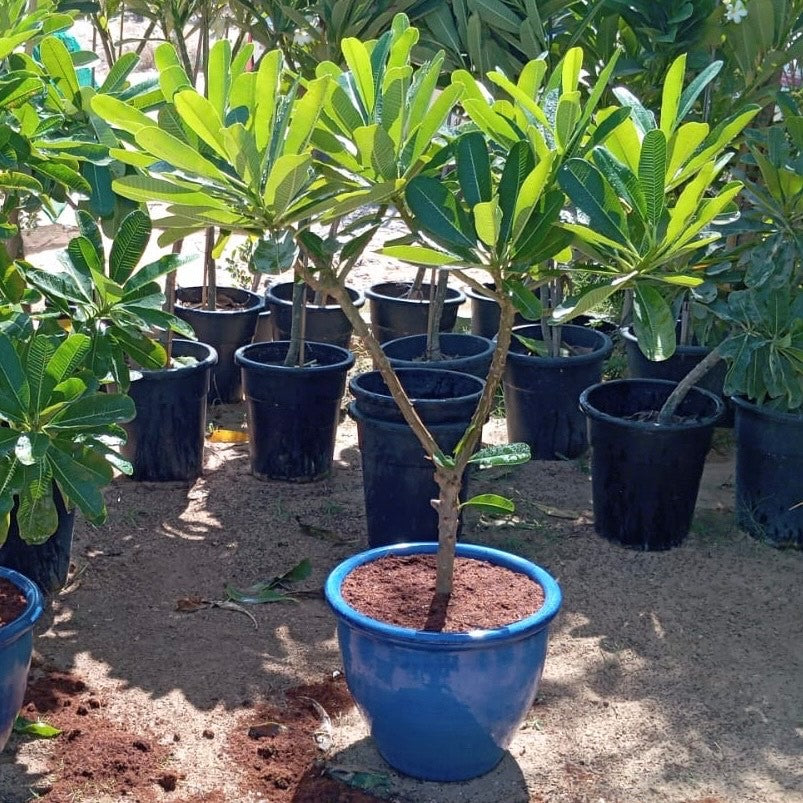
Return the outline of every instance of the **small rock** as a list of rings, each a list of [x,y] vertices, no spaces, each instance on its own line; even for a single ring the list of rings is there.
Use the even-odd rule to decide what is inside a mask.
[[[79,705],[76,710],[77,715],[84,716],[88,714],[89,712],[88,708],[84,705]]]
[[[151,752],[151,746],[146,742],[142,740],[135,740],[133,743],[133,747],[142,752]]]
[[[157,781],[158,784],[164,791],[169,792],[175,791],[179,777],[174,772],[168,772],[159,777]]]
[[[215,734],[213,730],[209,729],[205,729],[202,733],[202,737],[208,739],[214,739]]]

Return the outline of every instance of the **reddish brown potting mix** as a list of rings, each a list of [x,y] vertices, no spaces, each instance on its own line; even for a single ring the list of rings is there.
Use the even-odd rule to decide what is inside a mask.
[[[0,627],[13,621],[23,613],[27,604],[25,597],[15,585],[7,580],[3,579],[0,582]]]
[[[260,704],[240,720],[239,725],[229,738],[228,753],[242,772],[242,788],[271,803],[376,803],[380,799],[325,774],[324,752],[316,743],[315,734],[323,731],[322,718],[312,701],[318,703],[330,718],[350,710],[354,704],[343,678],[339,676],[320,683],[296,687],[286,692],[282,704]]]
[[[359,567],[349,574],[342,584],[341,592],[347,603],[360,612],[380,621],[407,628],[440,632],[464,632],[475,629],[495,629],[521,620],[538,611],[544,603],[544,589],[528,577],[501,566],[466,558],[456,558],[453,591],[448,599],[435,595],[436,555],[414,555],[410,556],[388,556]]]
[[[81,679],[70,673],[53,671],[29,680],[22,715],[30,719],[42,718],[63,732],[53,742],[52,765],[59,768],[51,788],[37,790],[42,798],[50,803],[66,803],[76,800],[89,800],[100,788],[107,794],[115,794],[146,803],[157,799],[157,783],[164,788],[171,786],[171,779],[164,765],[169,752],[157,743],[152,733],[132,733],[107,719],[104,712],[105,704]]]

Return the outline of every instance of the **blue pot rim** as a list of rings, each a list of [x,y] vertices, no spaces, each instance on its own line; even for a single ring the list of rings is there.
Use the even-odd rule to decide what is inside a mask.
[[[12,643],[32,628],[43,612],[43,599],[42,594],[37,585],[27,577],[13,570],[0,566],[0,579],[5,579],[17,587],[26,598],[26,606],[22,614],[11,622],[0,628],[0,649]]]
[[[280,373],[285,376],[292,372],[305,375],[311,375],[317,373],[324,373],[350,369],[355,361],[355,356],[350,350],[331,344],[312,341],[306,341],[306,343],[320,349],[335,352],[340,358],[337,362],[324,365],[301,367],[294,366],[290,367],[277,363],[260,362],[249,357],[247,352],[268,346],[276,346],[289,345],[290,341],[283,340],[249,343],[238,348],[234,354],[234,362],[244,369],[265,372]]]
[[[172,344],[173,350],[177,346],[188,345],[199,346],[208,350],[207,356],[192,365],[178,365],[157,369],[138,369],[144,379],[150,380],[158,380],[174,378],[178,373],[184,375],[211,369],[218,361],[218,352],[214,347],[201,341],[185,339],[173,339]]]
[[[795,412],[777,410],[764,405],[758,404],[742,396],[733,396],[729,398],[735,405],[743,411],[771,420],[778,423],[795,425],[803,423],[803,408]]]
[[[345,560],[330,573],[324,587],[326,600],[336,615],[353,627],[368,633],[412,647],[439,647],[453,649],[485,648],[500,642],[508,642],[525,638],[547,627],[558,612],[562,603],[562,593],[556,580],[542,568],[528,560],[494,548],[471,544],[456,544],[456,556],[485,561],[522,573],[540,585],[545,593],[544,603],[538,611],[522,620],[494,630],[478,630],[461,633],[441,633],[420,631],[384,623],[363,614],[349,605],[342,596],[340,589],[345,577],[358,567],[389,555],[435,554],[438,548],[437,543],[406,543],[380,547],[362,552]]]
[[[281,307],[292,307],[292,299],[288,300],[275,295],[273,291],[279,287],[293,286],[295,282],[279,282],[268,287],[265,293],[265,308],[271,303]],[[364,293],[356,288],[349,286],[344,286],[351,299],[353,306],[359,308],[363,306],[365,302],[365,297]],[[305,304],[307,309],[312,310],[324,310],[333,311],[342,309],[339,304],[335,304],[317,305],[309,302]]]
[[[364,291],[367,298],[382,301],[416,305],[425,304],[429,304],[429,298],[416,299],[402,298],[384,294],[380,288],[391,286],[400,286],[402,285],[411,286],[412,282],[389,281],[373,285]],[[447,287],[447,296],[444,301],[444,305],[459,305],[463,303],[466,297],[462,291],[452,287]],[[426,282],[424,286],[429,286]]]
[[[667,380],[644,378],[627,378],[598,383],[587,388],[580,394],[579,405],[582,412],[591,419],[615,425],[621,428],[632,429],[652,432],[663,431],[687,431],[693,429],[703,429],[709,426],[714,426],[725,414],[725,404],[721,397],[706,389],[695,385],[690,388],[689,394],[696,394],[706,396],[716,404],[715,412],[695,422],[674,423],[658,425],[654,422],[629,420],[604,412],[593,405],[589,400],[589,396],[599,388],[626,384],[635,387],[636,383],[664,386],[671,388],[676,387],[678,383]]]
[[[414,372],[438,373],[458,376],[461,380],[472,379],[479,383],[479,387],[476,391],[460,396],[439,399],[411,397],[410,401],[414,404],[418,402],[424,404],[442,401],[457,402],[469,400],[473,398],[479,400],[485,386],[485,381],[472,375],[456,371],[437,368],[411,367],[393,369],[401,381],[404,375]],[[384,402],[393,401],[391,393],[378,393],[364,389],[359,385],[359,380],[370,375],[381,375],[380,370],[361,372],[349,380],[349,388],[352,394],[357,396],[358,394],[367,400],[380,401]]]
[[[233,291],[246,294],[248,303],[247,307],[240,309],[223,310],[217,309],[213,311],[203,308],[197,308],[185,307],[181,305],[176,305],[175,310],[176,314],[180,313],[231,316],[257,313],[264,308],[264,298],[258,294],[243,288],[223,286],[217,288],[218,292],[225,294],[226,291]],[[199,286],[177,287],[177,300],[182,291],[202,290],[203,288]]]
[[[597,329],[577,325],[565,324],[560,327],[564,330],[576,330],[593,333],[598,339],[598,345],[590,353],[569,356],[545,357],[527,353],[519,353],[512,350],[508,350],[507,361],[530,364],[539,367],[547,368],[575,366],[580,366],[606,359],[613,351],[613,341],[608,335]],[[540,324],[527,324],[513,327],[512,332],[523,334],[523,330],[532,328],[538,330],[533,335],[540,335]]]

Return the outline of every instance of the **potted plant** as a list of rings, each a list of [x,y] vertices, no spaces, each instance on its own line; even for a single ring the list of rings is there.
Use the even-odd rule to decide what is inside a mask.
[[[83,333],[53,334],[34,328],[28,316],[20,315],[6,322],[0,335],[0,422],[0,470],[3,480],[0,496],[0,565],[17,570],[34,581],[46,595],[62,586],[68,571],[74,507],[78,507],[91,522],[101,524],[107,516],[101,488],[113,478],[113,467],[128,473],[132,469],[110,445],[125,441],[125,433],[119,425],[135,417],[134,403],[125,395],[98,392],[98,382],[90,368],[92,339]]]
[[[63,266],[52,269],[29,267],[25,274],[30,284],[44,294],[53,310],[69,319],[73,331],[86,334],[93,340],[91,369],[98,378],[108,378],[134,399],[138,416],[125,425],[128,438],[120,450],[133,467],[132,475],[137,481],[192,480],[201,475],[206,427],[206,399],[216,354],[213,347],[187,339],[173,340],[172,333],[194,339],[193,331],[186,322],[164,310],[165,296],[157,280],[172,273],[184,260],[176,253],[166,254],[146,265],[139,265],[151,236],[151,221],[145,213],[137,209],[124,218],[107,255],[96,224],[82,210],[78,215],[82,234],[69,242]]]
[[[604,144],[593,149],[589,160],[569,159],[560,169],[557,182],[584,218],[561,226],[575,235],[577,248],[593,261],[593,267],[583,266],[603,280],[577,297],[569,299],[552,315],[560,323],[585,312],[624,289],[640,347],[649,359],[660,360],[671,358],[676,346],[676,318],[669,303],[674,292],[704,283],[694,272],[695,257],[720,237],[710,226],[731,209],[742,184],[735,180],[713,189],[729,158],[721,156],[756,114],[757,106],[737,112],[711,129],[707,123],[682,122],[712,75],[705,71],[684,90],[685,56],[675,60],[665,79],[660,121],[627,92],[618,92],[633,112]],[[658,380],[626,380],[610,388],[594,386],[581,396],[581,406],[590,419],[590,438],[594,453],[592,468],[595,527],[606,538],[645,549],[664,549],[679,543],[688,532],[704,461],[714,426],[721,416],[722,402],[695,388],[674,422],[668,409],[657,416],[673,387]],[[683,465],[685,480],[679,482],[677,461],[695,432],[694,461]],[[653,461],[656,453],[679,455],[669,462]],[[620,430],[615,437],[610,434],[612,426]]]
[[[405,15],[399,14],[385,33],[370,47],[355,38],[344,38],[342,51],[346,70],[328,61],[318,66],[316,74],[333,77],[325,93],[324,112],[311,140],[323,157],[315,167],[325,175],[345,184],[341,200],[333,209],[321,207],[320,222],[342,219],[350,210],[369,204],[378,204],[384,218],[391,208],[409,230],[412,216],[406,206],[405,191],[410,181],[422,171],[435,171],[450,152],[442,148],[441,129],[463,90],[459,86],[437,87],[445,54],[441,50],[415,70],[410,55],[419,38],[418,29],[411,27]],[[455,326],[458,306],[466,299],[460,291],[446,286],[447,274],[442,275],[440,287],[436,278],[424,283],[426,267],[421,265],[414,281],[384,281],[366,290],[373,331],[381,342],[409,335],[430,332],[430,339],[437,338],[438,331],[451,331]],[[439,350],[436,341],[429,352]]]
[[[369,351],[382,379],[369,373],[371,385],[355,402],[361,414],[371,414],[371,405],[402,419],[419,444],[419,457],[435,474],[438,543],[387,546],[361,554],[337,568],[327,581],[326,596],[336,615],[347,683],[370,724],[381,753],[399,770],[422,778],[459,780],[489,771],[498,761],[534,695],[543,664],[548,627],[560,604],[559,589],[542,570],[492,550],[456,545],[461,508],[470,503],[510,511],[512,503],[492,494],[462,500],[464,471],[471,462],[481,466],[518,463],[530,456],[526,445],[512,445],[475,451],[503,372],[514,312],[513,296],[520,293],[531,304],[534,297],[523,288],[515,268],[529,258],[522,233],[549,229],[557,220],[559,210],[541,202],[545,189],[537,163],[521,174],[529,190],[525,194],[512,166],[502,178],[491,172],[488,146],[481,136],[471,141],[482,161],[463,162],[464,171],[456,172],[447,152],[449,186],[420,172],[407,183],[428,196],[433,213],[426,221],[440,242],[388,244],[383,253],[419,266],[481,267],[498,288],[501,325],[486,383],[463,435],[454,447],[444,447],[418,411],[433,400],[421,397],[402,369],[396,374],[382,348],[376,331],[372,332],[352,304],[337,277],[324,265],[301,265],[301,272],[309,285],[335,296]],[[465,558],[471,568],[480,563],[492,571],[503,569],[503,578],[478,584],[495,596],[500,584],[522,581],[522,595],[532,606],[515,625],[501,619],[479,625],[480,631],[464,623],[462,633],[443,632],[443,611],[460,593],[462,577],[455,587],[455,556],[460,577]],[[418,599],[419,621],[396,626],[393,616],[377,610],[379,600],[398,600],[403,591],[405,600]],[[413,141],[432,139],[431,129],[405,128],[405,104],[397,104],[389,114],[388,124],[399,123]],[[503,680],[488,667],[508,665],[511,648],[528,654],[522,673],[510,672]],[[406,564],[422,569],[423,583],[410,585],[403,577]],[[371,599],[355,600],[345,588],[351,583],[373,590]],[[517,166],[530,146],[525,143],[502,159]],[[431,376],[454,377],[478,389],[477,380],[466,375],[424,371]],[[394,35],[407,37],[404,21],[396,18]],[[366,62],[356,45],[352,51],[354,60],[364,69]],[[454,667],[465,660],[466,676],[454,678]],[[393,691],[386,682],[388,666],[395,666]],[[336,216],[342,212],[337,198],[327,214]],[[397,74],[390,68],[381,85],[388,86]],[[499,690],[511,706],[498,706]],[[469,658],[470,644],[483,645]],[[424,230],[423,221],[418,220],[410,228]],[[418,654],[420,664],[409,660],[410,653]],[[462,271],[461,279],[480,284]],[[483,186],[482,195],[471,194],[476,186]]]
[[[4,748],[23,701],[33,646],[32,640],[33,628],[43,611],[42,595],[35,583],[12,569],[0,567],[0,752]]]
[[[224,39],[211,48],[207,97],[190,88],[176,68],[176,56],[167,44],[159,48],[160,80],[171,101],[172,116],[163,116],[159,124],[114,99],[99,98],[94,110],[133,139],[120,157],[138,165],[148,174],[124,177],[114,184],[120,194],[142,202],[167,202],[168,214],[154,223],[165,230],[159,241],[166,244],[213,225],[224,231],[215,249],[222,248],[230,233],[241,233],[258,239],[252,256],[256,270],[276,275],[296,265],[298,252],[293,226],[308,215],[307,210],[334,191],[315,182],[309,140],[320,112],[328,76],[307,82],[302,92],[299,83],[288,83],[279,51],[266,52],[255,72],[244,71],[244,65],[230,58],[229,45]],[[252,473],[261,478],[309,480],[324,476],[331,468],[339,406],[353,355],[340,347],[303,340],[303,286],[296,282],[297,296],[290,340],[249,344],[253,330],[234,353],[237,370],[241,369],[248,407]]]
[[[753,170],[742,170],[747,206],[742,216],[747,239],[740,261],[745,289],[735,291],[713,305],[713,311],[731,328],[731,336],[718,348],[728,367],[724,389],[733,396],[736,416],[736,507],[739,524],[753,536],[778,546],[803,544],[803,425],[803,240],[800,233],[803,222],[803,145],[799,111],[790,98],[783,99],[783,121],[766,129],[747,132]]]

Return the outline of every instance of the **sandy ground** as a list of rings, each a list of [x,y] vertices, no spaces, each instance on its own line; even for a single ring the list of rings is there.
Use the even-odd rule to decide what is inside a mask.
[[[356,710],[334,717],[334,744],[325,765],[369,772],[386,780],[383,798],[414,803],[524,801],[751,801],[769,803],[803,800],[800,770],[803,636],[800,583],[803,556],[762,546],[735,529],[732,518],[732,463],[727,443],[709,459],[693,532],[684,546],[666,553],[631,553],[597,537],[590,523],[590,483],[587,461],[532,463],[512,473],[476,479],[472,490],[512,494],[519,508],[511,521],[470,517],[464,538],[521,553],[546,566],[562,583],[566,604],[555,624],[540,697],[499,768],[470,783],[447,785],[417,782],[394,774],[377,754]],[[278,574],[308,556],[314,572],[304,588],[319,589],[329,569],[366,543],[355,426],[347,419],[339,429],[335,471],[330,479],[309,487],[260,482],[249,475],[246,445],[209,444],[206,475],[191,487],[117,481],[108,491],[110,522],[97,529],[79,521],[73,555],[81,574],[78,586],[56,599],[51,618],[35,639],[39,666],[74,671],[107,701],[104,716],[133,732],[150,734],[171,747],[167,766],[186,776],[172,796],[155,787],[155,800],[204,800],[203,793],[215,792],[227,801],[274,801],[271,790],[243,785],[242,769],[228,759],[224,740],[241,725],[245,706],[298,683],[320,681],[340,669],[333,619],[321,599],[252,607],[259,629],[239,613],[221,610],[179,613],[175,601],[190,594],[220,599],[224,582],[245,585]],[[22,803],[58,775],[57,744],[14,739],[0,761],[0,801]],[[75,800],[118,800],[89,785]],[[494,419],[487,428],[485,440],[504,440],[503,423]],[[229,426],[243,414],[235,407],[224,411]]]

